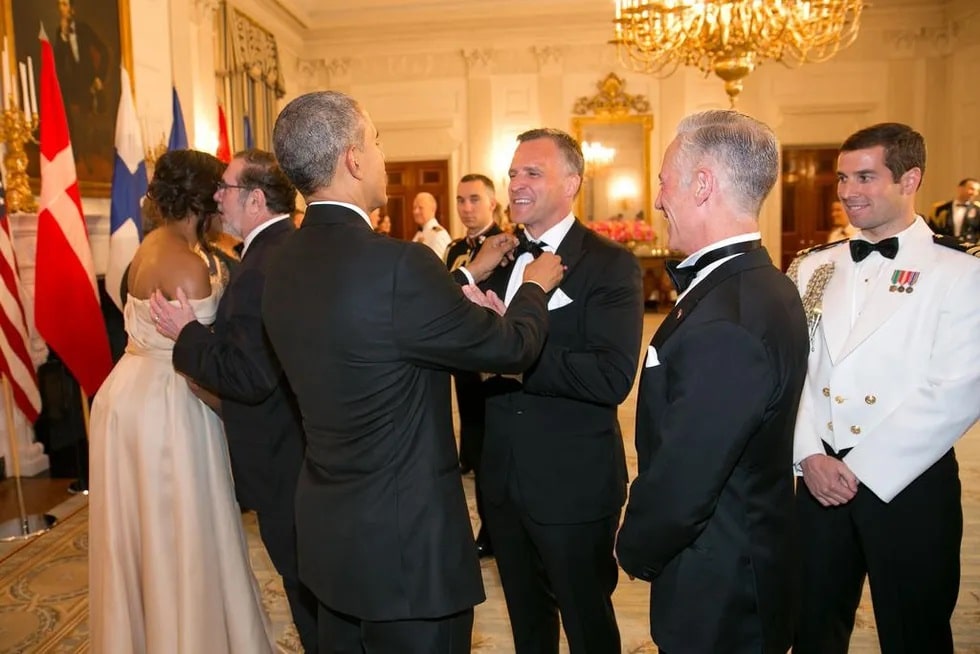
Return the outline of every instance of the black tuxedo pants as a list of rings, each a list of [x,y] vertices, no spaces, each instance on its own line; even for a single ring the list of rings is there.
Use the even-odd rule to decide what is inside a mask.
[[[524,509],[514,474],[510,474],[509,493],[500,505],[489,501],[484,506],[515,642],[515,654],[557,654],[559,641],[559,613],[571,654],[607,654],[621,651],[621,642],[611,597],[618,581],[618,568],[613,553],[619,514],[588,523],[551,525],[535,522]]]
[[[869,580],[874,613],[882,654],[905,654],[910,652],[953,653],[950,621],[959,590],[962,519],[958,466],[952,449],[887,504],[862,485],[850,503],[837,507],[822,507],[800,479],[797,485],[796,507],[802,542],[802,608],[793,650],[794,654],[846,654],[866,574]]]
[[[317,626],[318,601],[315,596],[299,579],[297,546],[295,530],[295,521],[292,512],[263,511],[257,513],[260,536],[273,563],[282,579],[283,586],[302,645],[307,654],[316,654],[318,633]]]
[[[470,654],[474,613],[472,609],[441,618],[377,622],[362,620],[333,610],[320,603],[318,617],[320,654]]]

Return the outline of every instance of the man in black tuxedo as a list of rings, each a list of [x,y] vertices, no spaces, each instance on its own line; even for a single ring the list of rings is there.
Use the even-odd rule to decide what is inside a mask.
[[[954,237],[962,243],[977,244],[980,240],[980,203],[977,198],[980,194],[980,180],[972,178],[965,178],[959,182],[955,196],[953,200],[935,205],[929,220],[929,225],[935,233]]]
[[[228,443],[236,494],[243,508],[256,510],[261,538],[281,578],[305,652],[317,652],[316,598],[299,580],[294,511],[294,497],[304,450],[303,428],[298,408],[263,328],[261,313],[264,283],[272,257],[295,230],[289,216],[295,205],[295,190],[269,152],[249,150],[236,154],[225,171],[216,196],[225,230],[243,239],[242,262],[236,266],[220,302],[213,329],[196,321],[191,306],[182,297],[180,309],[172,305],[158,292],[151,298],[159,332],[176,341],[172,356],[175,369],[218,398]]]
[[[473,606],[486,598],[460,476],[451,416],[450,369],[518,372],[531,364],[543,345],[548,321],[546,294],[560,281],[562,270],[559,257],[542,258],[529,268],[511,309],[504,318],[469,301],[439,258],[426,246],[380,236],[370,227],[369,211],[385,205],[387,177],[378,132],[360,105],[344,94],[330,91],[301,95],[282,109],[274,128],[275,152],[284,170],[308,203],[302,228],[280,251],[267,279],[262,312],[272,342],[300,403],[308,445],[296,496],[300,575],[319,598],[320,652],[342,653],[453,654],[470,652]],[[484,244],[483,253],[497,252],[496,262],[515,244],[512,236],[503,235]],[[473,286],[464,291],[485,305],[486,299]],[[479,279],[490,273],[475,264],[469,271]]]
[[[637,402],[636,443],[639,473],[632,486],[616,549],[621,567],[633,577],[651,582],[650,631],[661,652],[691,654],[777,654],[791,647],[796,601],[793,454],[793,430],[806,369],[807,329],[803,306],[792,282],[773,265],[761,242],[757,218],[761,205],[777,180],[779,152],[775,136],[765,124],[733,111],[709,111],[684,118],[664,157],[656,206],[667,217],[670,249],[690,254],[679,266],[669,266],[680,296],[653,338],[646,355]]]
[[[550,330],[541,356],[519,378],[499,377],[486,380],[486,432],[478,479],[518,654],[558,652],[559,612],[572,654],[620,652],[621,643],[611,598],[619,576],[613,553],[614,538],[626,489],[626,463],[616,408],[628,395],[636,375],[642,329],[643,297],[639,263],[629,251],[586,228],[572,213],[572,203],[581,185],[584,163],[580,145],[569,135],[556,129],[536,129],[520,134],[509,172],[511,220],[520,225],[524,252],[509,267],[496,269],[485,286],[511,306],[524,266],[532,263],[535,252],[557,252],[567,266],[566,277],[549,298]]]
[[[446,263],[451,272],[469,264],[479,252],[486,239],[503,232],[493,218],[494,211],[497,206],[494,183],[489,178],[481,174],[468,174],[463,176],[458,184],[456,197],[457,211],[461,221],[466,228],[466,236],[453,240],[446,252]],[[460,423],[459,436],[459,454],[461,470],[465,473],[471,470],[477,475],[484,437],[485,410],[480,373],[469,371],[458,371],[454,376],[457,403]],[[492,546],[485,523],[482,499],[477,491],[476,503],[481,525],[476,541],[478,553],[481,558],[493,555]]]

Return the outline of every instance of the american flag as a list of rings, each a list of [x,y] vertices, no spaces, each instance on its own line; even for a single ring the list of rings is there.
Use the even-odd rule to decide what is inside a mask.
[[[27,326],[22,300],[22,294],[7,211],[4,186],[0,179],[0,373],[8,378],[16,406],[31,424],[36,420],[42,407],[36,373],[30,356]]]

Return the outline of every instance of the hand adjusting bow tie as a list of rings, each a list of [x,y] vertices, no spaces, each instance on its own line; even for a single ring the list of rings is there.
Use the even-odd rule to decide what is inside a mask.
[[[517,231],[516,235],[519,241],[513,252],[514,252],[515,259],[522,254],[530,252],[535,259],[539,257],[547,246],[544,242],[530,240],[527,235],[525,230],[522,229]]]
[[[724,258],[737,254],[746,253],[761,248],[761,241],[757,240],[735,243],[712,250],[702,255],[695,264],[691,266],[679,267],[679,261],[668,261],[665,265],[667,272],[679,294],[683,293],[691,284],[699,272],[709,265]]]
[[[849,243],[851,256],[854,262],[860,262],[869,256],[872,251],[877,251],[884,257],[890,259],[894,259],[899,249],[898,237],[889,237],[877,243],[873,243],[860,239],[852,239]]]

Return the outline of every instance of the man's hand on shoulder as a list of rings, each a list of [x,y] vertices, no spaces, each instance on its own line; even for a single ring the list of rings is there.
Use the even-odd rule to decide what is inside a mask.
[[[512,252],[518,242],[514,235],[507,233],[501,233],[489,237],[485,240],[476,256],[465,266],[476,282],[484,281],[497,267],[509,263],[510,259],[507,255]]]
[[[803,474],[803,480],[810,492],[822,506],[840,506],[850,501],[857,493],[859,481],[845,463],[828,455],[820,454],[813,454],[803,460],[800,464]]]
[[[183,328],[189,323],[197,319],[186,295],[182,289],[178,287],[176,300],[180,305],[175,307],[168,302],[160,290],[154,291],[150,299],[150,313],[158,332],[168,338],[175,341]]]

